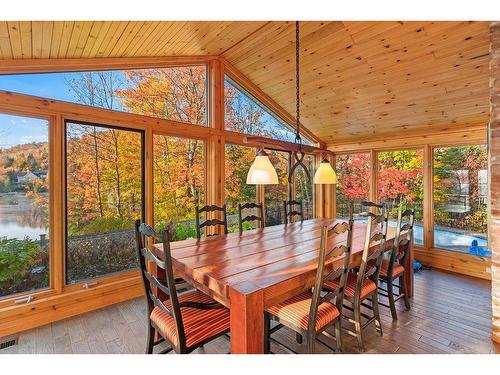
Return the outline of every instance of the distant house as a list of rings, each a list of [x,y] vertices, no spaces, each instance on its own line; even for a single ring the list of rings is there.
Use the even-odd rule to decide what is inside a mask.
[[[22,172],[17,175],[17,184],[24,184],[31,181],[38,180],[42,180],[46,179],[47,173],[47,171],[39,171],[33,172],[29,171],[27,172]]]

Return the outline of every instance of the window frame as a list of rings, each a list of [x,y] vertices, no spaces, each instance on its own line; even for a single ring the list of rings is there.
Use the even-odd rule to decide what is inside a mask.
[[[225,71],[223,77],[223,92],[225,92],[225,84],[226,80],[238,90],[243,94],[249,98],[253,103],[263,109],[278,122],[293,133],[297,131],[296,130],[293,125],[267,106],[267,105],[257,98],[250,90],[245,88],[243,84],[229,71]],[[246,136],[254,136],[258,137],[263,135],[246,133],[240,132],[226,128],[225,113],[225,104],[223,101],[223,130],[229,133],[233,133]],[[301,131],[301,136],[307,142],[312,145],[317,144],[305,134]],[[294,141],[288,140],[287,142],[292,142]]]
[[[154,136],[160,136],[176,138],[180,138],[188,140],[197,140],[203,142],[203,163],[204,167],[203,182],[204,197],[205,203],[207,200],[208,178],[207,174],[208,166],[208,153],[209,151],[207,146],[209,138],[210,137],[178,135],[173,135],[169,133],[164,130],[158,130],[154,129],[151,133],[151,148],[150,152],[151,156],[150,158],[151,164],[150,171],[151,169],[151,182],[150,180],[151,188],[151,206],[149,210],[150,216],[148,215],[149,220],[146,220],[153,224],[151,225],[156,225],[155,221],[154,204],[154,173],[155,175],[154,166]],[[150,181],[146,181],[146,185],[147,183]]]
[[[430,251],[442,251],[454,254],[470,255],[471,254],[458,252],[453,250],[440,247],[437,247],[435,241],[435,235],[436,226],[435,221],[434,198],[434,192],[435,188],[434,175],[435,175],[434,164],[435,149],[442,148],[465,147],[478,146],[482,146],[486,147],[487,155],[489,151],[489,145],[487,141],[483,143],[472,142],[460,143],[442,143],[430,145],[429,166],[430,172],[430,191],[428,192],[430,203],[430,219],[431,226],[428,231],[428,234],[431,240],[430,243]],[[488,247],[491,245],[489,235],[489,224],[487,227],[486,235]],[[490,193],[490,186],[488,185],[487,203],[487,207],[489,207]],[[488,182],[489,180],[489,169],[488,172]],[[489,259],[491,257],[485,257]]]
[[[63,256],[63,275],[62,275],[64,290],[71,291],[82,287],[93,282],[99,283],[101,280],[105,282],[119,278],[129,277],[137,274],[138,270],[125,270],[91,278],[79,280],[73,283],[68,283],[68,277],[67,273],[68,267],[68,259],[67,255],[68,241],[68,236],[67,232],[68,224],[68,190],[67,179],[68,175],[67,166],[67,145],[68,123],[72,123],[110,129],[134,132],[140,134],[141,138],[141,201],[142,205],[141,210],[141,221],[145,221],[147,216],[146,189],[146,130],[142,129],[121,127],[120,126],[77,120],[69,118],[63,118],[63,166],[62,170],[63,208],[63,248],[62,252]]]
[[[55,208],[56,196],[57,192],[55,179],[56,173],[55,168],[57,164],[55,160],[56,158],[54,150],[57,138],[56,120],[56,116],[48,114],[42,114],[35,111],[6,108],[0,106],[0,113],[15,116],[24,117],[28,117],[47,121],[48,145],[48,153],[49,165],[47,177],[49,180],[49,216],[48,220],[49,226],[49,260],[48,264],[49,268],[49,282],[47,287],[34,290],[20,292],[10,295],[0,297],[0,309],[7,306],[17,303],[15,301],[23,298],[27,296],[32,296],[36,298],[47,298],[58,294],[58,284],[55,270],[57,266],[58,255],[57,250],[60,240],[55,233],[57,225],[57,212]]]
[[[423,245],[413,245],[415,249],[419,249],[429,254],[437,253],[456,254],[467,256],[472,255],[453,252],[452,250],[436,247],[434,240],[434,230],[435,226],[434,217],[434,206],[433,201],[434,183],[433,179],[434,173],[434,168],[433,164],[434,156],[434,149],[448,147],[456,147],[480,145],[486,146],[487,150],[489,146],[487,140],[481,142],[457,139],[449,142],[430,142],[426,143],[422,142],[417,142],[410,144],[404,144],[400,146],[365,148],[335,152],[335,156],[365,153],[370,153],[371,157],[370,164],[371,168],[370,181],[370,192],[369,199],[376,202],[378,198],[378,154],[382,152],[406,150],[423,150],[423,175],[424,179],[423,216]],[[334,202],[333,216],[336,217],[337,206],[336,203],[337,196],[336,189],[333,189],[333,198]],[[487,235],[489,238],[489,227]]]
[[[376,175],[377,171],[375,171],[374,166],[374,161],[376,161],[378,157],[377,152],[371,149],[361,149],[359,150],[349,151],[335,152],[334,161],[335,164],[334,169],[337,174],[337,167],[338,169],[337,158],[339,156],[346,156],[360,154],[370,154],[369,164],[370,170],[369,185],[368,200],[376,201],[376,195],[378,191],[378,187],[372,183],[377,180]],[[337,219],[337,183],[333,189],[333,218]],[[375,194],[375,199],[372,198]]]

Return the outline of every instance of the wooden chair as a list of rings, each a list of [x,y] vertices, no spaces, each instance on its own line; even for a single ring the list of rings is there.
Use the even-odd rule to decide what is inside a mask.
[[[259,228],[264,228],[265,224],[264,217],[265,219],[263,204],[249,203],[243,203],[245,204],[238,203],[238,218],[239,230],[241,234],[243,231],[243,222],[251,222],[258,221]],[[251,214],[243,217],[243,209],[257,209],[258,215]]]
[[[147,299],[148,315],[148,335],[146,349],[146,354],[152,354],[154,346],[166,341],[171,346],[159,353],[169,353],[172,349],[177,353],[188,353],[216,338],[229,332],[230,323],[229,318],[229,310],[203,293],[197,290],[178,295],[174,278],[168,230],[164,231],[161,235],[151,227],[137,220],[135,224],[137,247],[141,273]],[[154,263],[159,269],[164,270],[166,278],[162,279],[149,272],[147,266],[148,262]],[[151,248],[153,243],[159,241],[163,244],[163,260],[159,258]],[[163,301],[154,293],[153,288],[168,297]],[[154,340],[156,332],[162,337],[158,340]]]
[[[379,285],[379,294],[388,298],[390,304],[378,303],[381,305],[390,308],[393,320],[397,320],[397,312],[395,302],[402,298],[404,299],[405,307],[410,310],[410,303],[404,275],[407,271],[404,266],[409,263],[408,261],[413,240],[414,209],[410,208],[403,211],[401,204],[398,210],[397,226],[394,243],[390,251],[390,256],[387,262],[383,258],[380,271],[380,280],[387,285],[387,291]],[[398,287],[398,294],[394,294],[394,287]],[[398,280],[398,284],[393,284],[396,277]]]
[[[362,201],[361,204],[362,208],[366,210],[366,212],[372,212],[376,214],[382,214],[382,213],[385,208],[384,204],[370,201]]]
[[[282,346],[290,352],[294,351],[272,338],[271,334],[285,326],[293,330],[300,336],[307,336],[307,353],[314,353],[316,340],[334,351],[342,351],[341,322],[344,293],[344,287],[347,279],[352,243],[352,235],[353,221],[352,217],[348,222],[338,223],[331,228],[324,226],[321,233],[321,239],[315,283],[312,292],[309,290],[266,309],[264,330],[265,338],[265,353],[270,353],[270,342],[272,341]],[[340,280],[338,286],[324,293],[323,284],[336,279]],[[336,350],[318,338],[322,335],[336,340]],[[344,256],[343,264],[333,266],[329,265],[332,259]],[[344,243],[339,244],[331,239],[338,236],[345,237]],[[325,330],[332,325],[335,330],[335,337]],[[278,321],[278,325],[271,329],[271,320]],[[332,247],[335,242],[336,246]]]
[[[222,207],[214,205],[207,205],[200,208],[197,205],[195,208],[196,232],[198,240],[201,236],[201,232],[202,228],[206,227],[210,227],[215,226],[213,227],[223,226],[224,234],[228,234],[227,219],[227,214],[226,207],[225,203]],[[223,212],[223,220],[217,219],[207,219],[200,223],[200,214],[204,213],[208,213],[211,212]],[[211,235],[217,235],[221,233],[216,233]]]
[[[285,224],[288,224],[294,217],[299,216],[301,221],[303,221],[303,206],[302,201],[292,200],[288,200],[290,201],[284,201],[284,212],[285,216],[284,218]],[[297,211],[296,206],[298,206],[298,210]]]
[[[344,299],[347,303],[344,307],[353,312],[353,318],[346,316],[347,320],[354,325],[355,331],[346,330],[347,333],[357,338],[359,349],[362,353],[364,349],[362,330],[374,322],[377,332],[382,336],[382,330],[378,304],[378,295],[377,291],[380,268],[385,248],[385,242],[387,234],[387,212],[385,207],[381,207],[382,214],[375,214],[371,212],[364,213],[368,218],[367,228],[364,247],[361,262],[359,269],[349,272],[345,286]],[[336,280],[325,283],[324,288],[328,290],[336,290],[339,286],[339,281]],[[370,316],[360,311],[362,306],[373,312],[373,316]],[[371,305],[365,303],[366,300],[371,300]],[[363,323],[361,317],[367,320]]]

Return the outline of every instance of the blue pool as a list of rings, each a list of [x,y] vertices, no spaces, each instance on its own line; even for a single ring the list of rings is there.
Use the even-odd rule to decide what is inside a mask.
[[[434,231],[434,237],[435,247],[482,256],[491,256],[491,252],[487,248],[487,240],[485,237],[477,236],[470,234],[459,232],[440,227],[436,227]],[[423,245],[423,225],[417,222],[414,226],[414,243],[418,245]],[[396,227],[396,220],[389,220],[389,227]],[[355,221],[367,221],[363,218],[356,218]]]

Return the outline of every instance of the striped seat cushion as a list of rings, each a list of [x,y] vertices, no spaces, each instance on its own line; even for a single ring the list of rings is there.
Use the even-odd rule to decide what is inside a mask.
[[[395,263],[393,267],[392,276],[397,276],[404,272],[405,270],[403,266],[397,263]],[[380,270],[380,276],[383,277],[387,277],[388,275],[388,266],[383,264]]]
[[[348,276],[345,288],[345,295],[351,297],[355,297],[357,278],[357,274],[349,273]],[[365,279],[362,286],[361,293],[361,298],[376,290],[377,288],[376,284],[370,279]],[[339,279],[331,281],[326,281],[324,284],[324,289],[335,290],[339,288]]]
[[[306,291],[283,302],[272,306],[266,309],[266,311],[278,318],[284,324],[288,323],[296,327],[307,330],[309,319],[309,315],[312,298],[312,294],[310,291]],[[318,331],[337,318],[340,314],[336,306],[329,302],[324,302],[319,306],[315,325],[316,331]]]
[[[389,260],[387,259],[383,259],[382,262],[380,270],[380,277],[386,278],[388,275],[388,268]],[[404,272],[405,270],[403,266],[396,262],[394,262],[393,271],[392,276],[394,277]],[[368,263],[370,266],[374,266],[376,262],[372,261]]]
[[[229,329],[230,325],[229,316],[229,310],[224,307],[217,309],[202,310],[194,308],[182,307],[181,312],[186,338],[186,346],[191,347],[211,337],[216,336]],[[173,345],[178,346],[178,335],[173,317],[172,317],[156,306],[152,312],[150,318],[158,328],[163,337],[167,338]],[[203,303],[212,303],[216,301],[196,289],[196,291],[179,296],[179,302],[187,301]],[[170,309],[172,303],[168,300],[163,303]]]

